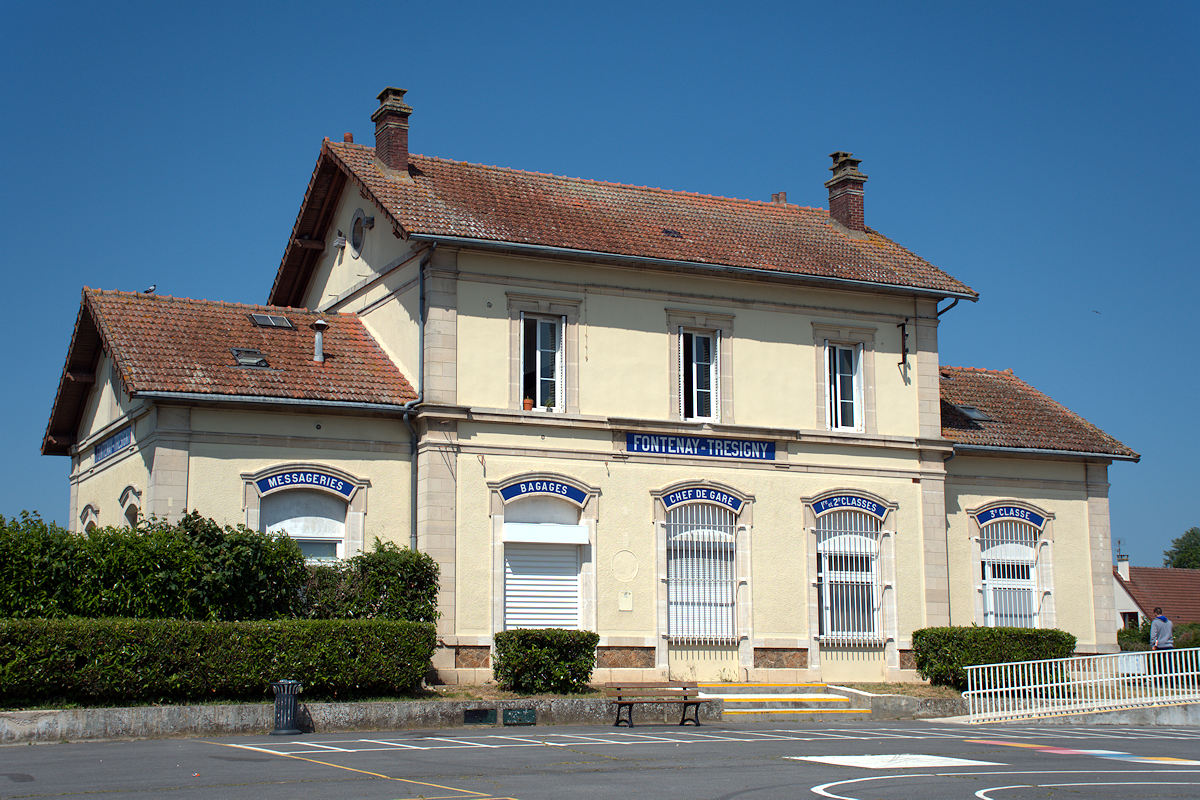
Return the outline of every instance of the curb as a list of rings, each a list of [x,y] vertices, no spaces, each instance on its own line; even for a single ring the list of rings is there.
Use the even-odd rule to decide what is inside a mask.
[[[274,705],[260,704],[153,706],[0,712],[0,744],[45,743],[196,736],[268,735],[274,726]],[[306,733],[463,727],[466,711],[492,711],[497,721],[503,720],[505,710],[533,710],[537,725],[593,724],[610,726],[614,717],[611,700],[603,698],[554,698],[548,699],[482,701],[426,700],[338,703],[299,703],[297,717],[300,729]],[[678,710],[673,706],[646,704],[638,709],[638,723],[677,722]],[[719,722],[724,708],[721,700],[708,700],[700,705],[699,717],[705,722]],[[499,727],[488,724],[469,727]]]

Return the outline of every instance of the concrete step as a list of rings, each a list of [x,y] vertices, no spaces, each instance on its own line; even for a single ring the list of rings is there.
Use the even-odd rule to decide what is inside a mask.
[[[781,695],[802,693],[811,694],[825,693],[827,684],[823,683],[749,683],[716,682],[712,683],[698,683],[700,691],[722,695],[748,694],[753,695]]]
[[[722,714],[722,719],[763,720],[794,720],[818,718],[835,718],[839,720],[862,720],[871,718],[871,711],[867,709],[839,708],[772,708],[732,709],[726,708]]]
[[[773,708],[791,709],[848,708],[852,705],[848,697],[824,694],[781,694],[771,695],[723,694],[700,692],[701,698],[722,699],[726,710]]]

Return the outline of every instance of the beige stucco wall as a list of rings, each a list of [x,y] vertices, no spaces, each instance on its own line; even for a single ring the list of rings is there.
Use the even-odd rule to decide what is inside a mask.
[[[369,549],[375,537],[407,547],[409,540],[409,515],[411,491],[407,432],[401,421],[393,419],[316,414],[248,411],[196,408],[191,413],[188,479],[189,507],[226,524],[247,523],[244,474],[252,474],[277,465],[298,463],[335,468],[370,482],[366,496],[364,524],[364,546]]]
[[[693,276],[682,282],[678,276],[569,263],[462,252],[457,255],[458,404],[484,408],[511,408],[512,326],[508,315],[512,296],[560,299],[579,304],[578,363],[579,412],[585,415],[662,419],[672,416],[671,364],[678,358],[669,336],[668,310],[716,314],[734,318],[722,335],[729,338],[732,376],[732,408],[722,408],[722,423],[812,430],[825,428],[824,405],[815,388],[823,377],[823,339],[815,338],[814,327],[846,327],[869,332],[873,341],[873,367],[865,382],[876,398],[877,434],[914,437],[918,432],[915,339],[909,338],[908,370],[900,368],[900,321],[916,314],[913,302],[902,298]]]
[[[963,577],[951,582],[952,625],[983,624],[976,616],[978,606],[979,562],[974,538],[978,536],[978,527],[967,511],[998,501],[1009,500],[1032,507],[1052,516],[1042,537],[1051,537],[1050,554],[1053,575],[1052,592],[1055,626],[1076,635],[1080,652],[1092,652],[1112,634],[1102,635],[1097,630],[1093,599],[1096,591],[1110,591],[1109,586],[1095,587],[1092,581],[1092,551],[1086,478],[1083,463],[1040,459],[959,457],[949,462],[946,495],[951,575]]]

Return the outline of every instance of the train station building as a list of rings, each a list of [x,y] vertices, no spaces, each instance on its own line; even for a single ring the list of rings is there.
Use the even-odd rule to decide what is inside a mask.
[[[479,682],[489,678],[492,636],[508,628],[549,626],[595,630],[600,636],[595,680],[912,680],[911,633],[918,628],[951,624],[1058,627],[1077,636],[1079,653],[1114,652],[1117,625],[1110,552],[1107,466],[1138,454],[1007,371],[945,366],[939,361],[939,317],[977,292],[865,224],[865,176],[851,153],[832,153],[828,208],[718,197],[473,164],[409,153],[410,108],[401,89],[386,89],[374,111],[375,145],[325,140],[264,306],[85,289],[42,451],[71,458],[71,522],[76,530],[195,510],[222,521],[293,536],[310,559],[348,558],[380,539],[427,551],[441,566],[439,645],[433,664],[443,681]]]

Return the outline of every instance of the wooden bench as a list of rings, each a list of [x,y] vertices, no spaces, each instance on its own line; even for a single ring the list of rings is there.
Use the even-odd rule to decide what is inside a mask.
[[[632,709],[634,705],[654,704],[675,705],[683,706],[679,725],[684,725],[690,722],[695,725],[700,725],[698,714],[699,707],[703,701],[699,697],[698,687],[695,682],[668,681],[664,682],[610,682],[605,685],[605,692],[614,704],[616,711],[614,726],[619,726],[623,723],[633,728]]]

